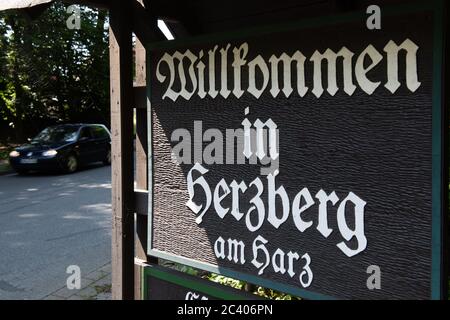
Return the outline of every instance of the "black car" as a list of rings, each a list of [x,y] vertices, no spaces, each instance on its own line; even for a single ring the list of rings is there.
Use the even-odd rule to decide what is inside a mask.
[[[10,163],[14,170],[20,174],[24,174],[30,171],[47,171],[60,170],[69,173],[75,172],[82,165],[95,162],[102,162],[106,165],[110,165],[111,161],[111,136],[109,131],[104,125],[94,124],[64,124],[46,128],[34,138],[30,140],[29,144],[18,147],[10,153],[9,158]]]

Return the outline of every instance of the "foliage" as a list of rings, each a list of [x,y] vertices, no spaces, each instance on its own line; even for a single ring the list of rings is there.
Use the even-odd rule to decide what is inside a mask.
[[[243,281],[237,280],[220,275],[214,274],[209,274],[206,278],[212,281],[217,283],[235,288],[241,290],[245,285],[245,283]]]
[[[191,267],[176,263],[166,260],[160,259],[159,264],[165,267],[171,268],[194,276],[198,276],[222,285],[231,287],[238,290],[245,290],[246,282],[227,277],[217,274],[201,271],[197,269]],[[267,288],[262,287],[254,286],[255,290],[254,289],[253,293],[259,296],[267,299],[278,300],[300,300],[300,298],[296,297],[283,293]]]
[[[62,122],[100,122],[108,124],[109,106],[109,74],[107,18],[106,12],[83,8],[81,15],[81,30],[72,30],[66,27],[66,20],[69,16],[63,3],[56,2],[36,20],[31,20],[19,12],[9,11],[0,15],[0,125],[7,125],[14,129],[16,140],[23,140],[27,134],[33,134],[42,129],[43,124]],[[4,130],[0,130],[0,134],[4,134]]]
[[[267,288],[261,287],[255,287],[253,293],[257,295],[267,299],[280,300],[299,300],[299,298]],[[205,278],[214,282],[224,285],[232,287],[239,290],[243,290],[245,288],[246,282],[234,279],[220,275],[214,274],[208,274]]]
[[[257,294],[262,297],[269,299],[278,300],[301,300],[300,298],[276,291],[268,288],[258,287],[256,294]]]

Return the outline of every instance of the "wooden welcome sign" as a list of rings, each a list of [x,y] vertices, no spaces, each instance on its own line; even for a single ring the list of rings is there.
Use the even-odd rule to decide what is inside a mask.
[[[420,5],[383,8],[383,23],[381,32],[366,29],[364,14],[352,14],[305,21],[290,25],[162,43],[148,47],[149,110],[152,193],[149,197],[149,255],[159,257],[311,299],[443,299],[443,224],[444,214],[442,124],[443,111],[442,94],[443,39],[442,34],[442,1],[423,1]]]

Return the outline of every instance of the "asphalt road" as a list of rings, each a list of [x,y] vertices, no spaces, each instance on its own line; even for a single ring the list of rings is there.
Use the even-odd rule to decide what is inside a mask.
[[[74,174],[68,175],[33,174],[28,176],[20,176],[13,174],[0,176],[0,299],[41,299],[65,285],[67,277],[66,268],[70,265],[78,265],[81,270],[81,276],[88,274],[109,262],[111,258],[111,180],[110,167],[93,166]]]

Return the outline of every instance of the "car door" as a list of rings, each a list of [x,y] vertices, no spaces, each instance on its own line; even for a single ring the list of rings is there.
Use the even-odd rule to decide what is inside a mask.
[[[95,161],[96,161],[95,156],[95,145],[91,130],[88,126],[86,126],[81,128],[78,141],[79,160],[84,163],[89,163]]]

